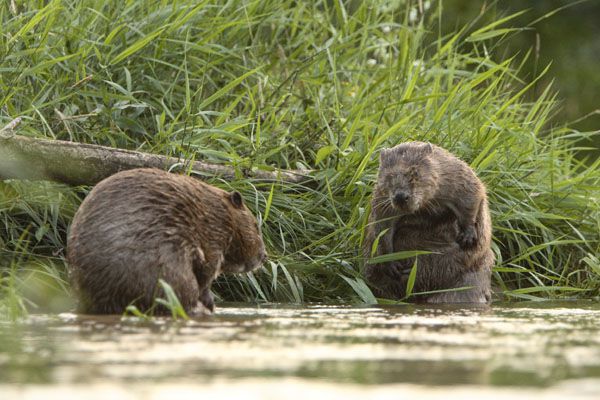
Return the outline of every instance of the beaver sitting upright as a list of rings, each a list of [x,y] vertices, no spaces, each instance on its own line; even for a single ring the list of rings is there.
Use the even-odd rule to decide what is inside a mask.
[[[164,296],[158,279],[162,279],[172,287],[186,312],[195,315],[214,310],[214,304],[210,290],[211,282],[222,272],[247,272],[259,267],[266,258],[265,248],[256,219],[247,208],[238,192],[227,192],[188,176],[176,175],[156,169],[135,169],[118,173],[100,182],[83,201],[73,220],[67,242],[67,258],[71,280],[79,298],[81,311],[94,314],[122,313],[130,303],[143,311],[166,313],[166,308],[155,305],[155,298]]]
[[[414,300],[434,303],[455,302],[484,303],[491,300],[491,270],[495,259],[491,247],[491,224],[485,188],[472,169],[464,162],[440,147],[424,142],[408,142],[381,151],[378,178],[374,190],[368,224],[366,228],[363,251],[365,259],[395,252],[414,250],[424,250],[432,253],[418,256],[416,278],[412,293],[437,291],[455,288],[470,288],[463,290],[416,295]],[[415,262],[413,258],[383,263],[367,263],[364,272],[367,281],[372,285],[376,296],[397,299],[405,298],[409,273]],[[373,245],[377,239],[379,243],[373,254]]]

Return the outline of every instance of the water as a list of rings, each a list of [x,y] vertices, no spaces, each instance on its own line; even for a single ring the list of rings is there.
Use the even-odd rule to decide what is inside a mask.
[[[386,307],[314,306],[276,306],[220,305],[215,316],[186,322],[158,319],[148,322],[131,318],[78,316],[73,314],[33,315],[21,324],[0,324],[0,398],[88,399],[93,398],[111,399],[198,398],[199,393],[209,399],[232,398],[283,399],[330,398],[358,399],[397,398],[401,395],[423,398],[452,398],[505,399],[527,396],[539,398],[600,398],[600,304],[586,303],[531,303],[469,308],[453,307],[392,306]]]

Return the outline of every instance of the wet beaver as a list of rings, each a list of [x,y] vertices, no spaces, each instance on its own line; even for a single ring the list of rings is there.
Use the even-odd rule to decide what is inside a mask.
[[[238,192],[227,192],[188,176],[171,174],[157,169],[134,169],[115,174],[97,184],[82,203],[73,220],[67,240],[67,259],[70,277],[79,299],[81,312],[97,314],[122,313],[131,303],[143,311],[152,311],[159,314],[168,312],[165,308],[155,304],[155,298],[165,296],[158,282],[161,278],[172,287],[186,312],[192,315],[213,311],[214,304],[210,289],[212,281],[222,272],[247,272],[259,267],[266,258],[265,248],[256,219],[247,208]]]
[[[414,293],[468,287],[469,289],[414,296],[415,301],[436,303],[449,302],[489,302],[491,297],[490,281],[494,255],[491,249],[491,224],[485,187],[468,165],[444,149],[428,143],[418,142],[408,142],[381,151],[378,176],[371,202],[371,211],[366,229],[363,250],[365,259],[395,252],[414,250],[425,250],[433,253],[418,256]],[[405,298],[409,272],[414,264],[414,258],[366,265],[363,273],[377,296],[398,299]],[[373,246],[377,239],[379,243],[373,254]]]

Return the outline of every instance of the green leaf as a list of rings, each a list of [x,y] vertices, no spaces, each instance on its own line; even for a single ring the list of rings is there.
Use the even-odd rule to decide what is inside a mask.
[[[34,13],[32,18],[25,24],[8,40],[7,45],[9,46],[15,41],[28,33],[33,30],[40,22],[53,13],[59,11],[61,8],[60,4],[60,0],[55,0],[47,4],[47,5],[43,8]]]
[[[408,297],[412,294],[416,277],[417,271],[418,257],[416,257],[410,272],[409,275],[406,288],[406,297]]]
[[[494,30],[494,28],[519,16],[529,11],[527,10],[523,10],[512,14],[508,16],[495,21],[473,32],[467,39],[475,37],[481,37],[487,32]]]
[[[140,318],[144,320],[150,320],[151,318],[148,314],[144,313],[138,309],[135,305],[130,305],[126,307],[124,315],[125,314],[126,315],[130,314],[136,317]]]
[[[517,289],[510,291],[514,294],[525,294],[538,293],[557,292],[561,291],[580,292],[591,290],[589,289],[580,288],[565,286],[537,286],[535,287],[530,287]]]
[[[383,255],[371,258],[367,263],[370,264],[376,264],[405,259],[411,258],[416,256],[435,253],[436,252],[424,251],[399,251],[401,252],[396,252]]]
[[[124,60],[135,53],[141,50],[145,47],[164,32],[167,27],[161,27],[150,34],[146,35],[124,50],[111,60],[109,64],[113,65],[118,63]]]
[[[267,301],[269,299],[268,298],[263,291],[253,272],[249,272],[246,274],[248,278],[252,285],[252,286],[259,295],[263,301]]]
[[[276,185],[272,183],[271,188],[265,207],[264,215],[262,221],[260,221],[264,224],[268,219],[271,207],[273,201],[273,197],[275,186]]]
[[[336,148],[336,147],[332,145],[328,145],[320,148],[317,152],[315,160],[315,164],[317,165],[332,153]]]
[[[345,276],[341,274],[337,274],[347,282],[361,299],[364,303],[369,304],[377,304],[378,302],[376,298],[371,291],[365,282],[360,278],[352,278]]]
[[[258,67],[245,73],[239,77],[230,82],[202,102],[199,106],[199,110],[205,110],[207,106],[208,106],[231,90],[233,88],[238,85],[248,77],[254,74],[259,71],[263,67]]]
[[[370,250],[370,256],[373,257],[377,252],[378,246],[379,248],[379,243],[381,239],[389,230],[389,228],[386,228],[381,231],[374,240]]]
[[[473,42],[487,40],[498,36],[505,35],[512,32],[522,31],[524,29],[514,28],[501,28],[503,29],[492,30],[478,34],[472,33],[466,40],[470,42]]]
[[[301,291],[297,285],[296,281],[294,280],[292,276],[287,269],[282,265],[280,265],[282,270],[283,271],[289,286],[292,291],[293,296],[296,303],[302,303]]]
[[[114,38],[125,26],[125,24],[121,24],[119,25],[118,25],[114,28],[112,30],[107,36],[104,41],[105,46],[106,45],[110,45],[110,44]]]
[[[35,237],[38,242],[40,241],[49,230],[49,226],[47,224],[43,224],[45,225],[42,225],[36,230]]]
[[[171,286],[167,282],[162,279],[159,279],[159,283],[163,290],[166,297],[166,299],[158,298],[157,297],[156,302],[163,305],[169,309],[173,318],[175,319],[180,318],[187,320],[190,319],[180,302],[175,292]]]

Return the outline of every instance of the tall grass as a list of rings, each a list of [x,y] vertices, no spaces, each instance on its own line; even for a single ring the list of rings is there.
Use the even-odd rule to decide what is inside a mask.
[[[211,184],[242,190],[249,207],[262,216],[264,236],[271,260],[255,274],[221,277],[214,288],[219,299],[274,301],[373,301],[372,295],[360,277],[362,231],[369,208],[369,198],[376,174],[378,149],[409,140],[428,140],[451,150],[469,162],[487,185],[494,224],[494,249],[499,259],[493,277],[504,296],[534,298],[569,296],[591,297],[600,295],[600,267],[598,263],[600,220],[600,162],[582,163],[576,156],[579,141],[589,134],[546,123],[557,108],[557,95],[549,86],[539,98],[530,99],[528,90],[539,77],[523,82],[519,72],[529,51],[505,58],[493,51],[511,31],[512,15],[481,27],[477,22],[446,35],[435,30],[443,16],[443,6],[421,12],[416,1],[313,1],[269,0],[189,1],[30,0],[0,4],[0,126],[18,116],[24,117],[20,134],[100,144],[228,164],[243,169],[298,168],[315,169],[318,187],[267,183],[242,177],[232,182],[210,179]],[[47,183],[10,182],[0,183],[0,205],[3,278],[19,275],[19,257],[62,261],[66,228],[86,188],[70,189]],[[0,291],[12,286],[0,283]]]

